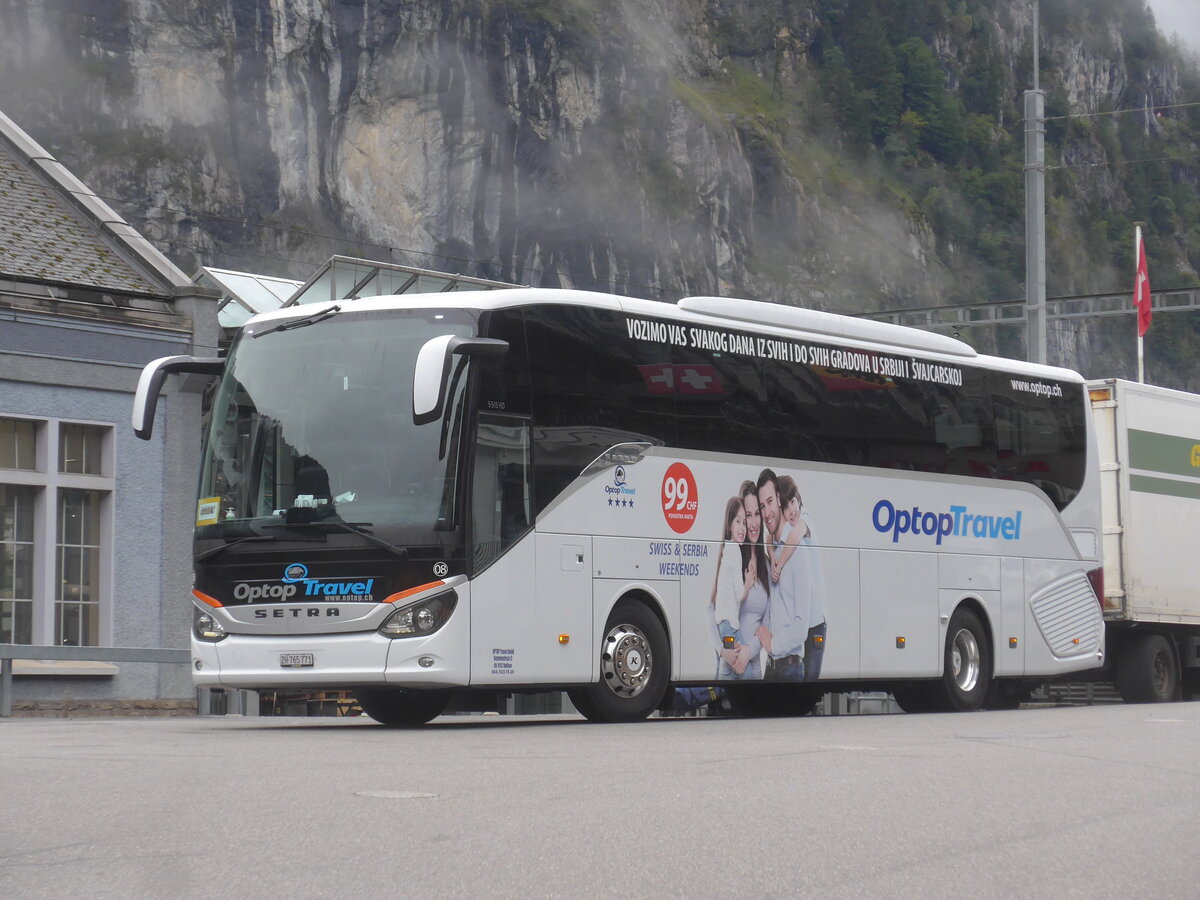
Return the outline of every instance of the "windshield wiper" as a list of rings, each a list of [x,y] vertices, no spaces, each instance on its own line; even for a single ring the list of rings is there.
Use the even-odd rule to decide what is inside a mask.
[[[256,339],[271,333],[289,330],[314,324],[332,316],[341,310],[340,304],[334,304],[333,306],[317,311],[305,316],[286,320],[280,323],[261,330],[250,331],[251,336]]]
[[[282,539],[277,535],[253,534],[226,539],[224,543],[211,548],[194,557],[194,562],[200,562],[218,555],[236,544],[247,542],[273,542]],[[265,523],[259,527],[286,527],[290,529],[295,525],[289,526],[282,523]],[[320,538],[295,536],[294,539],[308,542],[318,540]]]
[[[194,557],[194,562],[201,562],[219,554],[236,544],[253,541],[276,541],[277,537],[273,535],[247,535],[228,540],[224,543],[211,548]]]
[[[311,521],[290,523],[266,523],[261,527],[270,528],[280,527],[290,529],[310,528],[317,526],[332,526],[360,536],[373,545],[389,551],[399,558],[405,558],[408,554],[408,550],[390,543],[366,530],[367,526],[374,525],[370,522],[347,522],[342,519],[315,519]]]

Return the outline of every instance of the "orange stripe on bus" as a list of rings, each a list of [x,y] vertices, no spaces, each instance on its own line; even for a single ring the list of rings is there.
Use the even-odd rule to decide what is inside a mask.
[[[440,580],[419,585],[391,595],[387,597],[381,602],[388,603],[393,603],[429,589],[444,585],[445,582]]]
[[[197,599],[206,604],[216,608],[220,608],[224,606],[220,601],[193,588],[192,593]]]

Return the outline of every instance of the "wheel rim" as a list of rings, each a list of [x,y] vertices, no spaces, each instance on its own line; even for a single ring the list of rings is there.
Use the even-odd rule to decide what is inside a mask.
[[[1160,651],[1154,654],[1152,669],[1152,681],[1154,688],[1159,695],[1167,695],[1170,679],[1170,664],[1165,652]]]
[[[962,628],[955,635],[951,645],[950,659],[953,679],[959,690],[967,694],[976,687],[980,676],[981,662],[979,646],[973,633],[968,629]]]
[[[648,684],[653,665],[653,658],[649,642],[643,632],[633,625],[621,624],[611,629],[605,639],[601,660],[603,681],[613,693],[622,698],[632,698],[641,693]]]

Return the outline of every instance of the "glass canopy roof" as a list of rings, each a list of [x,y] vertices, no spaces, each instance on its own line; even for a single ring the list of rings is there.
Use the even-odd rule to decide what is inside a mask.
[[[197,284],[219,290],[223,294],[218,306],[218,321],[223,330],[232,333],[253,315],[290,305],[385,295],[510,288],[518,285],[394,264],[334,256],[306,282],[203,266],[193,280]]]
[[[302,284],[298,281],[207,267],[202,267],[199,273],[193,280],[196,284],[221,290],[222,298],[218,306],[218,322],[223,329],[237,329],[254,314],[281,308]]]
[[[395,264],[338,256],[334,256],[311,278],[301,286],[285,305],[325,302],[335,300],[410,293],[429,293],[465,290],[487,290],[518,287],[519,285]]]

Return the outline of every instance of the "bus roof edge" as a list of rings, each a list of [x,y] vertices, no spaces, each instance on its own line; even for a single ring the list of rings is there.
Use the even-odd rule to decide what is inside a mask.
[[[904,326],[840,315],[804,308],[760,301],[719,297],[688,297],[677,301],[680,309],[711,317],[784,327],[821,335],[873,342],[911,349],[971,358],[978,355],[970,345],[951,337]]]

